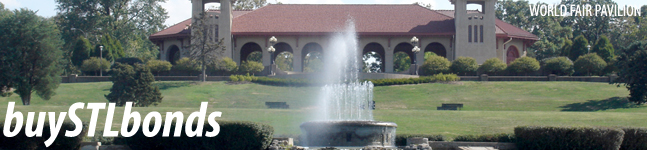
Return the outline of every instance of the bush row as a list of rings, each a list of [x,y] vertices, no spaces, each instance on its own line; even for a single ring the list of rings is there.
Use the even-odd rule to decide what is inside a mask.
[[[405,144],[407,143],[407,140],[408,138],[417,137],[428,138],[429,141],[446,141],[447,139],[446,137],[442,135],[424,134],[396,134],[395,142],[397,147],[398,146],[409,146]]]
[[[259,77],[251,76],[248,74],[244,75],[230,75],[229,80],[230,78],[230,81],[234,82],[238,82],[238,81],[242,82],[247,81],[252,82],[258,80]]]
[[[515,142],[516,137],[515,136],[514,134],[509,134],[503,133],[501,134],[497,134],[477,135],[461,135],[454,138],[453,141],[463,141],[468,142],[466,141],[473,142]]]
[[[430,76],[424,76],[417,78],[410,78],[390,79],[375,79],[367,80],[372,82],[375,86],[384,86],[393,85],[414,84],[426,83],[437,82],[460,81],[460,79],[457,75],[453,74],[445,74],[439,73],[441,74],[437,74]]]
[[[42,137],[27,137],[24,131],[28,129],[23,125],[20,131],[16,136],[12,137],[6,137],[3,130],[0,130],[0,149],[9,150],[31,150],[42,149],[63,150],[78,149],[83,139],[87,133],[87,127],[85,123],[82,128],[82,131],[79,136],[73,137],[65,137],[65,131],[69,130],[71,131],[76,129],[76,125],[71,122],[63,122],[60,130],[55,140],[49,147],[45,147],[44,141],[48,140],[51,135],[49,123],[46,120],[42,127]],[[15,130],[16,125],[11,123],[11,129]],[[5,125],[0,123],[0,127],[4,127]],[[35,126],[30,128],[35,130]],[[37,124],[34,122],[34,126]]]
[[[624,136],[620,150],[646,150],[647,148],[647,128],[623,128],[622,130],[625,132]]]
[[[115,138],[115,143],[127,145],[132,149],[143,150],[156,150],[160,149],[173,150],[191,150],[214,149],[233,149],[231,150],[255,149],[259,150],[266,149],[271,143],[274,131],[273,127],[265,124],[250,122],[242,122],[236,121],[232,122],[228,121],[218,121],[220,127],[220,131],[218,135],[214,137],[187,137],[185,132],[182,132],[181,137],[173,137],[173,132],[176,128],[175,123],[172,123],[170,137],[162,137],[161,130],[155,137],[147,137],[144,135],[141,126],[136,134],[131,137],[124,138],[124,137]],[[211,126],[205,123],[203,127],[203,136],[208,131],[214,130]],[[193,124],[192,129],[196,128],[198,124]],[[152,123],[148,129],[153,129]]]
[[[555,150],[578,149],[605,149],[603,150],[619,149],[622,143],[625,132],[619,129],[605,128],[577,127],[549,127],[527,126],[522,127],[516,127],[514,130],[516,137],[516,142],[519,149],[551,149]]]

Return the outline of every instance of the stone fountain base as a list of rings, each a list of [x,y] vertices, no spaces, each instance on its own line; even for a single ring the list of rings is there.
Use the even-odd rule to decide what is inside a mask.
[[[302,123],[301,125],[303,145],[310,147],[367,147],[395,147],[395,140],[397,124],[390,122],[368,121],[313,121]]]

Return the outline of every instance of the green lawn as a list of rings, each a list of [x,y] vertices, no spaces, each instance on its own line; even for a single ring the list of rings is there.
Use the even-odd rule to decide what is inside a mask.
[[[636,107],[625,101],[628,91],[624,88],[604,83],[576,82],[461,82],[457,84],[428,84],[376,87],[373,94],[378,107],[374,112],[375,120],[396,122],[399,126],[397,133],[418,133],[441,134],[453,137],[457,135],[468,134],[510,133],[515,126],[526,125],[573,126],[634,126],[643,127],[647,126],[647,106]],[[276,134],[283,135],[287,134],[294,135],[300,133],[299,125],[315,114],[315,101],[319,91],[319,87],[282,87],[253,84],[243,84],[229,85],[224,82],[195,83],[191,82],[157,82],[164,97],[163,102],[155,107],[133,109],[143,114],[153,111],[164,112],[183,111],[185,115],[198,110],[201,101],[209,101],[209,111],[222,111],[224,120],[244,120],[267,123],[275,127]],[[41,112],[45,111],[66,112],[70,105],[76,102],[107,102],[103,95],[109,93],[111,82],[85,83],[61,84],[57,91],[57,95],[47,102],[34,95],[31,106],[22,106],[19,97],[15,94],[8,98],[0,98],[0,110],[6,110],[7,101],[15,101],[17,105],[16,110],[24,112]],[[466,107],[461,111],[440,111],[434,110],[443,103],[463,103]],[[265,101],[285,101],[290,105],[290,109],[266,109],[264,105]],[[116,108],[112,130],[117,130],[122,119],[123,108]],[[81,110],[76,113],[85,121],[89,121],[90,110]],[[105,121],[105,111],[101,111],[97,129],[102,131]],[[4,119],[7,111],[0,111],[0,118]]]

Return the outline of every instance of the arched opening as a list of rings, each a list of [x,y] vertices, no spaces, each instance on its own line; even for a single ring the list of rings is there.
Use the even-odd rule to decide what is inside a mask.
[[[292,52],[288,51],[283,51],[277,55],[275,59],[275,63],[280,70],[285,71],[293,71],[293,56]]]
[[[375,43],[368,43],[364,48],[362,54],[363,54],[364,68],[363,67],[364,72],[371,73],[375,73],[384,72],[384,69],[385,51],[381,44]]]
[[[178,46],[174,45],[173,45],[169,48],[167,56],[167,60],[173,65],[175,65],[176,61],[180,59],[181,57],[180,50]]]
[[[323,66],[322,57],[323,59],[323,50],[321,46],[319,44],[315,43],[309,43],[304,46],[302,50],[302,54],[301,59],[302,57],[302,62],[301,62],[303,67],[302,72],[318,72],[322,70]]]
[[[435,42],[427,45],[424,51],[426,56],[427,56],[427,53],[430,52],[434,53],[435,55],[440,56],[447,58],[447,53],[445,48],[442,44]],[[426,57],[424,58],[426,59],[428,57]]]
[[[253,61],[262,62],[262,48],[257,44],[253,42],[251,42],[244,44],[241,48],[240,54],[240,58],[241,62],[246,60],[249,61]]]
[[[514,46],[510,46],[507,51],[507,57],[506,61],[508,65],[509,64],[515,60],[515,59],[519,58],[519,54],[518,49]]]
[[[414,46],[408,43],[400,43],[395,47],[394,52],[393,62],[394,64],[394,72],[398,72],[407,71],[409,68],[411,64],[413,64],[415,57],[412,51],[413,47]]]

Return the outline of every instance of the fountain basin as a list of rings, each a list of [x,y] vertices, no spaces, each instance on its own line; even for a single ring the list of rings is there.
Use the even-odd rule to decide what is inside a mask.
[[[363,147],[367,146],[372,147],[395,147],[395,139],[397,124],[391,122],[369,121],[312,121],[302,123],[300,127],[302,131],[302,145],[310,147]]]

